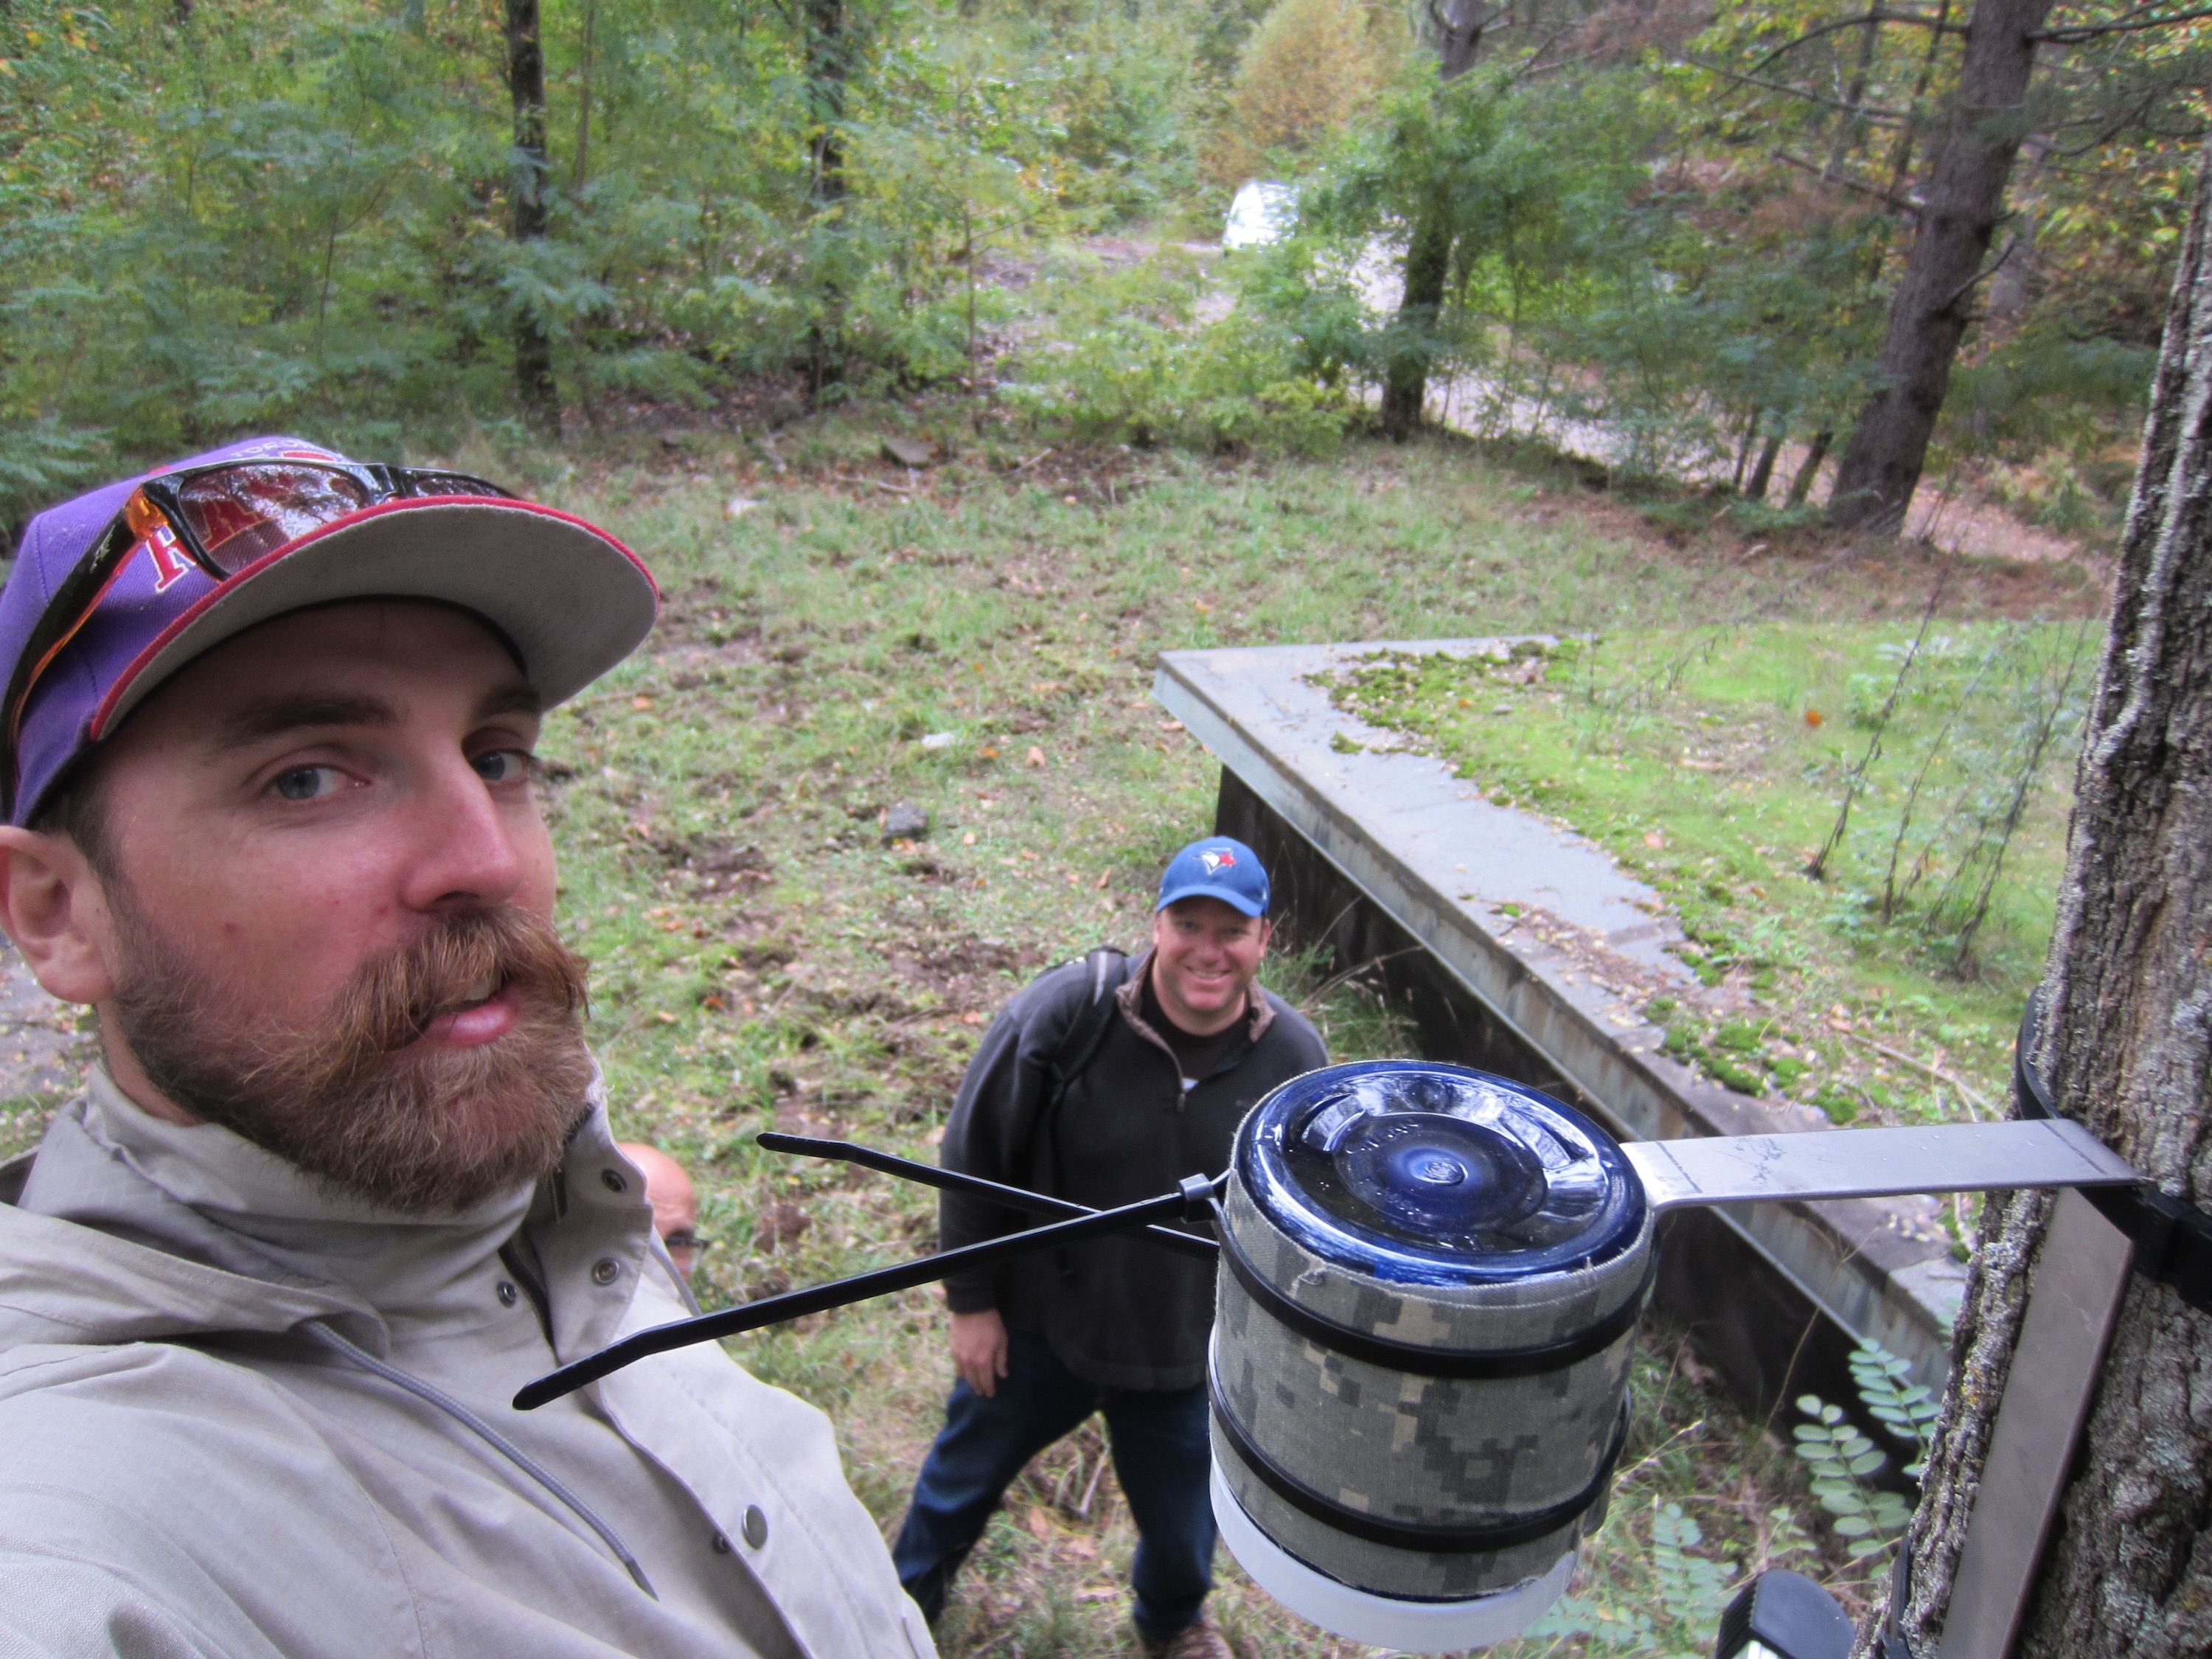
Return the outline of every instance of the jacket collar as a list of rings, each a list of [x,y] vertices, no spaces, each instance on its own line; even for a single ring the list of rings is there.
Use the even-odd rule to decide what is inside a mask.
[[[88,1250],[99,1270],[64,1297],[65,1322],[83,1330],[113,1329],[110,1340],[132,1340],[165,1325],[169,1334],[287,1328],[302,1318],[340,1314],[346,1335],[382,1354],[401,1325],[428,1331],[483,1303],[481,1279],[536,1209],[556,1219],[571,1165],[588,1170],[588,1200],[562,1232],[568,1253],[637,1259],[649,1252],[650,1215],[635,1188],[619,1198],[601,1189],[603,1167],[623,1169],[605,1122],[602,1087],[594,1081],[587,1118],[572,1139],[562,1171],[546,1183],[522,1183],[465,1211],[425,1217],[403,1214],[329,1191],[320,1182],[217,1125],[175,1126],[145,1114],[95,1064],[84,1093],[58,1113],[31,1164],[13,1209],[0,1206],[0,1239],[18,1240],[27,1256],[6,1249],[25,1297],[84,1278],[67,1266],[72,1251]]]

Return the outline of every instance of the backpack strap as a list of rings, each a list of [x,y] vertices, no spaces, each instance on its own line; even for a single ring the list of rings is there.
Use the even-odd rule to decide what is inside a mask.
[[[1048,1062],[1050,1090],[1045,1109],[1048,1114],[1055,1110],[1074,1082],[1089,1066],[1111,1030],[1118,1013],[1117,994],[1127,978],[1129,963],[1126,953],[1113,946],[1095,947],[1083,959],[1087,969],[1087,994],[1084,1004],[1060,1039]]]
[[[1085,954],[1087,996],[1047,1061],[1048,1093],[1037,1121],[1037,1133],[1042,1137],[1044,1158],[1054,1194],[1065,1192],[1066,1182],[1058,1120],[1062,1103],[1075,1081],[1094,1060],[1119,1016],[1117,994],[1128,976],[1129,961],[1125,952],[1115,947],[1101,945]],[[1072,1272],[1070,1254],[1064,1247],[1054,1253],[1055,1266],[1063,1278]]]

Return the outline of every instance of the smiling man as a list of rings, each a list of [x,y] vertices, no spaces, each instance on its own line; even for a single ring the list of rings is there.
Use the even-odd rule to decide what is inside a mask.
[[[1132,963],[1116,951],[1098,951],[1047,973],[1022,991],[993,1024],[967,1070],[943,1138],[943,1165],[1103,1209],[1159,1194],[1191,1174],[1213,1176],[1226,1167],[1235,1128],[1251,1106],[1282,1081],[1327,1063],[1322,1040],[1298,1012],[1255,983],[1270,933],[1268,877],[1249,847],[1213,836],[1177,852],[1161,876],[1149,951]],[[1202,1615],[1216,1534],[1209,1497],[1205,1358],[1213,1309],[1213,1265],[1132,1233],[947,1279],[956,1381],[943,1430],[925,1461],[894,1553],[901,1579],[933,1622],[951,1583],[1012,1480],[1035,1454],[1103,1411],[1118,1474],[1140,1535],[1133,1575],[1135,1624],[1148,1653],[1173,1659],[1218,1659],[1231,1650]],[[1032,1218],[950,1193],[940,1198],[940,1244],[949,1249],[1033,1225]]]
[[[604,532],[467,477],[360,465],[293,439],[248,441],[105,488],[33,519],[0,603],[1,921],[46,989],[97,1011],[100,1060],[34,1152],[0,1170],[0,1650],[72,1656],[927,1656],[930,1639],[840,1470],[827,1420],[706,1346],[664,1356],[526,1417],[507,1405],[520,1383],[625,1334],[689,1312],[636,1168],[616,1148],[581,1026],[586,969],[554,929],[555,864],[534,781],[539,715],[627,656],[651,627],[657,597],[643,567]]]

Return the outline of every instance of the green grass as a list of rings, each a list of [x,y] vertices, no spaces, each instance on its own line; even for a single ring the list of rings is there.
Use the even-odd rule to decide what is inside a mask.
[[[1867,621],[1925,574],[1910,550],[1841,563],[1717,529],[1689,534],[1583,489],[1570,471],[1494,459],[1465,443],[1350,444],[1334,462],[1230,463],[1119,448],[1058,453],[987,403],[925,400],[811,419],[775,432],[607,433],[568,455],[456,457],[608,525],[656,570],[668,602],[647,648],[547,722],[547,804],[562,860],[562,925],[594,965],[590,1036],[607,1076],[617,1130],[685,1158],[702,1188],[702,1300],[711,1306],[906,1258],[931,1246],[934,1207],[922,1188],[760,1152],[752,1137],[769,1127],[823,1129],[926,1158],[982,1024],[1037,969],[1102,942],[1140,945],[1155,873],[1172,848],[1210,829],[1218,769],[1148,696],[1155,653],[1189,646],[1596,629],[1620,641],[1724,616]],[[1846,1570],[1780,1442],[1735,1414],[1686,1349],[1655,1335],[1640,1361],[1628,1478],[1555,1635],[1521,1644],[1527,1655],[1709,1645],[1713,1577],[1819,1549],[1823,1577]],[[1133,1535],[1091,1430],[1042,1457],[1018,1486],[962,1579],[943,1637],[947,1655],[1094,1656],[1131,1652],[1125,1576]],[[921,1290],[736,1341],[741,1360],[832,1413],[854,1487],[887,1528],[895,1525],[950,1382],[940,1302]],[[1403,1052],[1407,1040],[1357,984],[1330,984],[1326,963],[1292,949],[1270,961],[1268,980],[1305,1005],[1340,1059]],[[1224,1555],[1218,1611],[1249,1656],[1347,1655],[1249,1588]],[[1960,609],[1983,619],[2056,597],[2078,611],[2097,599],[2078,572],[1960,571]],[[885,430],[932,437],[950,459],[918,477],[877,459]],[[927,837],[885,846],[878,814],[902,799],[930,812]],[[1541,690],[1522,692],[1529,728],[1554,718]],[[1769,887],[1786,848],[1772,859],[1730,876]]]
[[[2075,732],[2096,641],[2079,623],[1936,622],[1915,654],[1915,622],[1789,622],[1620,632],[1502,661],[1401,659],[1370,663],[1339,691],[1345,705],[1444,756],[1494,799],[1527,805],[1600,842],[1671,901],[1689,941],[1679,951],[1704,983],[1698,994],[1655,998],[1647,1011],[1668,1028],[1668,1048],[1732,1087],[1816,1103],[1838,1121],[1929,1121],[1999,1110],[2009,1078],[2011,1042],[2026,992],[2040,973],[2062,864]],[[1852,807],[1817,879],[1808,872],[1835,830],[1846,795]]]

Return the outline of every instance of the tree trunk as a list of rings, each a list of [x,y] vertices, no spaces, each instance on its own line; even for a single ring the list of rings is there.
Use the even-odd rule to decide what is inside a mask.
[[[1793,477],[1787,497],[1787,505],[1793,507],[1803,505],[1808,499],[1820,467],[1833,441],[1833,430],[1823,428],[1814,434],[1805,457]]]
[[[1426,380],[1449,276],[1453,235],[1447,206],[1433,202],[1420,216],[1408,245],[1404,270],[1404,290],[1395,321],[1396,342],[1387,365],[1382,406],[1382,428],[1390,438],[1402,442],[1419,426],[1425,398]]]
[[[2053,0],[1978,0],[1971,17],[1948,137],[1928,176],[1917,228],[1887,319],[1877,372],[1880,388],[1865,405],[1841,461],[1828,511],[1832,522],[1843,529],[1893,532],[1901,526],[1913,495],[2002,206],[2006,184],[2029,123],[2026,98],[2033,67],[2035,40]]]
[[[809,204],[814,216],[817,254],[826,264],[819,290],[820,314],[809,331],[806,368],[811,395],[819,402],[826,389],[842,386],[844,377],[841,327],[842,286],[835,253],[828,251],[838,238],[842,204],[847,192],[842,149],[852,52],[843,0],[803,0],[811,124]]]
[[[2208,150],[2179,268],[2119,566],[2112,623],[2087,729],[2049,971],[2043,1062],[2058,1110],[2082,1121],[2169,1194],[2203,1207],[2212,1205],[2212,148]],[[2212,1543],[2203,1526],[2212,1497],[2212,1318],[2190,1310],[2171,1288],[2136,1276],[2126,1290],[2077,1462],[2015,1646],[2020,1659],[2177,1659],[2212,1650]],[[2007,1375],[2047,1201],[2024,1195],[1989,1206],[1954,1350],[1954,1369],[1923,1500],[1909,1534],[1912,1590],[1899,1626],[1915,1654],[1929,1654],[1942,1626],[1984,1453]]]
[[[593,91],[596,0],[585,0],[578,93],[577,133],[571,185],[573,194],[580,197],[588,181],[588,164]]]
[[[511,207],[511,235],[517,243],[526,243],[544,238],[549,223],[544,63],[538,0],[504,0],[508,80],[514,112],[514,172]],[[558,437],[561,409],[553,371],[550,343],[542,319],[526,306],[518,308],[513,325],[517,398],[526,421],[544,437]]]
[[[1764,501],[1771,487],[1772,476],[1784,439],[1784,429],[1779,420],[1765,438],[1743,493],[1753,501]]]
[[[1395,324],[1396,339],[1386,364],[1381,412],[1382,428],[1394,440],[1403,441],[1419,426],[1425,403],[1427,376],[1449,279],[1454,234],[1448,202],[1440,191],[1433,191],[1414,224],[1405,259],[1403,291]],[[1486,18],[1484,0],[1428,0],[1427,15],[1437,40],[1441,80],[1449,83],[1472,65],[1478,53]]]

